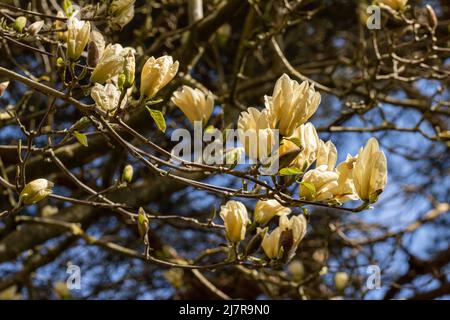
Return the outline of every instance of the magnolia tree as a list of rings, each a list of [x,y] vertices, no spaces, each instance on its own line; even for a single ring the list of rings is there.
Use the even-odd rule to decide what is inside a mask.
[[[435,227],[435,223],[448,224],[448,179],[448,119],[449,31],[450,7],[443,1],[380,0],[376,1],[247,1],[237,0],[141,1],[129,0],[28,2],[15,0],[0,2],[1,53],[0,84],[0,296],[4,298],[239,298],[391,298],[395,297],[436,298],[450,293],[448,274],[448,233]],[[434,250],[422,245],[425,237]]]

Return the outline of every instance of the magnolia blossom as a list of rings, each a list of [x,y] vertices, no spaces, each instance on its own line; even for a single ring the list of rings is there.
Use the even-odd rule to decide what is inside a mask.
[[[179,65],[178,61],[173,62],[173,58],[170,56],[163,56],[156,59],[154,57],[150,57],[146,62],[143,67],[141,74],[141,81],[140,90],[141,96],[146,96],[144,97],[150,98],[154,97],[156,93],[169,83],[175,76],[178,70]]]
[[[320,140],[317,155],[316,167],[323,166],[321,165],[325,165],[327,166],[327,170],[332,171],[333,171],[336,164],[337,158],[337,150],[335,146],[331,141],[327,141],[326,144],[324,141]]]
[[[62,20],[59,19],[54,22],[54,29],[59,30],[63,30],[65,29],[67,24]],[[67,39],[68,33],[67,31],[59,31],[56,33],[58,41],[64,41],[64,43]],[[61,18],[66,18],[65,14],[61,11],[58,11],[56,17]]]
[[[135,64],[136,66],[135,59],[134,50],[126,50],[126,54],[124,56],[124,62],[123,73],[125,77],[124,87],[126,88],[130,88],[133,84],[135,79]]]
[[[32,35],[37,35],[41,30],[44,25],[44,20],[40,20],[33,23],[27,28],[27,31]]]
[[[103,36],[99,31],[93,30],[90,36],[90,40],[88,44],[88,60],[87,58],[88,65],[93,67],[97,66],[98,62],[100,58],[103,54],[105,49],[105,44],[106,46],[105,40]]]
[[[119,44],[109,44],[105,49],[102,55],[99,60],[97,65],[93,71],[91,77],[91,81],[102,84],[108,80],[116,76],[123,71],[124,66],[125,58],[128,53],[135,49],[129,48],[124,48]]]
[[[379,148],[378,141],[374,138],[370,138],[364,148],[361,148],[356,159],[353,170],[353,178],[356,191],[361,200],[369,202],[375,202],[378,196],[383,190],[387,182],[387,161],[384,153]]]
[[[329,200],[333,198],[333,191],[338,185],[338,174],[333,171],[329,171],[326,165],[323,165],[316,168],[305,173],[303,177],[302,182],[300,185],[300,196],[304,198],[309,201],[313,200],[320,201]]]
[[[41,178],[32,181],[27,184],[21,192],[20,195],[21,202],[26,205],[34,204],[42,200],[52,193],[52,189],[55,184],[45,179]]]
[[[115,85],[110,83],[103,85],[96,83],[94,87],[91,90],[91,97],[95,102],[97,107],[106,112],[114,110],[119,106],[120,96],[121,96],[121,92]],[[120,104],[120,108],[124,107],[127,101],[127,96],[125,95]]]
[[[122,28],[126,25],[133,19],[134,15],[134,6],[135,0],[115,0],[110,4],[111,21],[113,25],[116,25]]]
[[[272,128],[279,128],[280,132],[283,136],[288,136],[292,135],[297,127],[304,123],[316,112],[317,108],[321,101],[321,97],[319,93],[315,91],[313,85],[305,81],[300,84],[296,81],[290,79],[288,75],[284,74],[277,80],[272,96],[265,96],[265,103],[266,107],[269,111],[269,116]]]
[[[86,46],[89,40],[91,27],[89,22],[81,21],[74,17],[73,17],[68,20],[67,25],[68,30],[67,39],[67,54],[70,59],[76,60],[80,57]]]
[[[279,222],[279,226],[273,230],[271,234],[265,234],[261,244],[264,252],[268,258],[273,260],[284,259],[288,261],[292,258],[295,253],[300,242],[306,234],[307,224],[306,219],[302,216],[294,216],[289,219],[286,215],[282,215]]]
[[[386,5],[395,10],[402,10],[405,8],[408,1],[409,0],[377,0],[377,3]]]
[[[256,205],[254,212],[254,220],[261,225],[266,225],[274,216],[288,215],[291,213],[291,209],[283,206],[275,199],[271,199],[269,200],[259,200]]]
[[[220,215],[223,220],[225,225],[226,233],[228,240],[233,243],[237,243],[244,239],[246,231],[246,227],[249,221],[247,210],[243,203],[237,201],[231,200],[221,207]]]
[[[342,162],[337,166],[335,171],[338,175],[338,181],[337,179],[338,186],[332,190],[333,196],[334,194],[334,199],[341,203],[344,203],[350,200],[358,200],[355,189],[353,179],[353,169],[356,158],[348,154],[346,160]]]
[[[296,167],[303,171],[307,169],[316,159],[317,152],[319,143],[319,139],[315,127],[310,123],[306,123],[296,128],[291,136],[287,138],[283,139],[279,149],[280,157],[281,157],[288,152],[295,149],[302,148],[300,152],[294,160],[290,164],[291,167]],[[299,145],[295,144],[298,143]]]
[[[248,157],[254,160],[259,160],[264,161],[274,150],[275,142],[275,131],[270,128],[266,110],[260,111],[255,108],[251,107],[241,113],[238,120],[238,133],[239,139],[243,146]]]
[[[183,86],[181,91],[175,92],[171,100],[182,111],[192,124],[196,121],[201,121],[204,125],[208,121],[210,117],[213,110],[214,104],[213,94],[210,92],[204,93],[199,89],[194,89],[188,86]]]

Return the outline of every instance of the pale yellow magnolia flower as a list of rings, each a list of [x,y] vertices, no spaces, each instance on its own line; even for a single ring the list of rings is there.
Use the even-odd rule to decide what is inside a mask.
[[[354,164],[356,160],[356,157],[352,157],[351,155],[347,155],[347,159],[339,164],[336,168],[336,171],[339,176],[337,181],[338,185],[335,189],[332,190],[334,197],[334,199],[341,203],[344,203],[350,200],[357,200],[358,198],[354,185],[353,180],[353,170]]]
[[[233,243],[237,243],[244,239],[246,231],[246,227],[249,221],[247,210],[244,204],[238,201],[231,200],[221,207],[220,215],[224,222],[226,231],[227,239]]]
[[[125,58],[129,51],[134,49],[128,48],[124,48],[119,44],[109,44],[105,49],[102,55],[99,60],[97,65],[93,71],[91,77],[91,81],[97,83],[103,84],[108,80],[116,76],[123,71],[124,66]]]
[[[133,19],[134,15],[134,6],[135,0],[115,0],[110,4],[111,21],[113,24],[118,26],[122,28],[126,25]]]
[[[266,107],[269,111],[269,116],[272,128],[278,128],[281,135],[286,136],[292,135],[297,127],[304,123],[316,112],[317,108],[321,101],[321,97],[319,93],[315,91],[313,85],[305,81],[300,84],[296,81],[290,79],[288,75],[284,74],[277,80],[272,96],[265,96],[265,103]]]
[[[103,36],[100,32],[94,30],[91,32],[90,39],[88,45],[88,54],[87,61],[89,66],[93,67],[97,66],[98,62],[100,58],[103,54],[105,49],[106,44],[105,40]]]
[[[364,148],[360,149],[358,156],[354,165],[353,174],[353,178],[356,191],[361,200],[372,203],[376,201],[378,196],[383,190],[387,182],[387,161],[384,153],[379,148],[378,141],[374,138],[370,138]]]
[[[261,244],[264,252],[269,259],[276,260],[280,259],[284,257],[288,261],[292,258],[295,253],[300,242],[306,234],[307,224],[306,219],[302,216],[294,216],[289,219],[286,215],[282,215],[279,222],[279,226],[273,230],[270,234],[266,233]],[[291,244],[288,246],[285,244]]]
[[[105,50],[106,44],[106,42],[101,32],[100,32],[96,30],[91,31],[90,40],[91,41],[96,45],[100,58],[102,56]]]
[[[316,168],[305,173],[303,177],[302,182],[300,185],[300,196],[304,198],[309,201],[315,200],[316,201],[322,201],[329,200],[333,198],[333,191],[338,185],[338,174],[333,171],[329,171],[326,165],[323,165]]]
[[[68,29],[67,40],[67,54],[69,58],[73,60],[77,60],[81,55],[85,48],[88,42],[90,37],[90,33],[91,29],[90,22],[81,21],[74,17],[73,17],[68,20],[67,25]]]
[[[377,0],[377,3],[386,5],[393,9],[394,10],[402,10],[405,8],[408,1],[409,0]]]
[[[195,121],[200,121],[204,124],[206,124],[210,117],[213,110],[214,104],[213,94],[210,92],[204,93],[199,89],[194,89],[188,86],[183,86],[181,91],[174,92],[173,96],[171,100],[185,115],[193,125]]]
[[[238,133],[239,139],[243,146],[248,157],[254,160],[263,160],[269,156],[274,149],[275,133],[270,127],[267,115],[267,110],[260,111],[255,108],[251,107],[241,113],[238,120]]]
[[[110,83],[103,85],[96,83],[94,87],[91,90],[91,97],[95,102],[97,107],[106,112],[112,111],[116,109],[119,105],[120,98],[121,92],[115,85]],[[126,94],[120,105],[120,109],[124,107],[127,101],[127,97]]]
[[[269,259],[275,260],[279,259],[281,255],[280,248],[280,242],[281,230],[278,226],[270,233],[266,233],[262,241],[261,246],[262,247],[265,254]]]
[[[135,64],[136,66],[135,59],[134,50],[127,50],[127,52],[124,58],[124,68],[123,72],[125,76],[125,81],[124,86],[125,88],[129,88],[133,85],[135,78]]]
[[[310,123],[306,123],[296,128],[291,136],[283,140],[279,148],[280,156],[281,157],[289,151],[294,150],[298,148],[297,144],[291,141],[295,141],[300,144],[302,150],[294,160],[290,164],[290,166],[298,168],[303,171],[307,169],[316,159],[319,142],[319,139],[315,127]]]
[[[150,57],[146,62],[143,67],[141,74],[141,81],[140,90],[141,96],[146,96],[144,97],[150,98],[154,97],[157,93],[160,90],[170,82],[175,76],[178,70],[179,65],[178,61],[173,62],[173,58],[170,56],[163,56],[156,59],[154,57]]]
[[[317,155],[316,167],[323,166],[321,165],[325,165],[327,166],[327,170],[332,171],[333,171],[336,164],[337,158],[337,150],[335,146],[331,141],[327,141],[326,144],[324,141],[320,140]]]
[[[66,25],[66,24],[64,21],[60,20],[56,20],[54,23],[54,28],[57,30],[61,30],[65,29]],[[58,31],[57,34],[57,39],[60,41],[67,41],[68,31]],[[59,18],[66,18],[63,12],[62,11],[58,11],[56,16]]]
[[[275,199],[270,199],[268,200],[259,200],[255,206],[254,215],[254,220],[261,225],[266,225],[274,216],[288,215],[291,213],[291,209],[283,206]]]
[[[41,178],[32,181],[27,184],[21,192],[20,195],[21,202],[26,205],[34,204],[42,200],[52,193],[52,189],[55,184],[45,179]]]

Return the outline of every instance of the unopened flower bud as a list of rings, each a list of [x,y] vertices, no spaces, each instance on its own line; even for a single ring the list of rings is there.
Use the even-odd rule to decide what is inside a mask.
[[[173,62],[173,58],[170,56],[163,56],[156,59],[154,57],[150,57],[143,66],[141,74],[141,81],[140,90],[141,96],[145,96],[147,98],[153,98],[157,93],[160,90],[165,86],[173,79],[176,74],[178,70],[178,61]]]
[[[123,73],[122,73],[118,75],[118,81],[117,79],[118,88],[121,90],[123,90],[125,86],[126,78],[125,74]]]
[[[114,0],[111,4],[109,9],[111,16],[111,22],[113,27],[116,28],[121,29],[133,19],[134,15],[134,6],[135,0]]]
[[[129,164],[128,164],[124,167],[121,178],[122,182],[126,182],[129,183],[131,182],[133,178],[133,174],[134,172],[133,167]]]
[[[12,26],[15,31],[19,33],[22,33],[24,28],[25,28],[27,22],[27,18],[23,16],[19,16],[21,17],[16,18]]]
[[[148,231],[149,227],[149,220],[146,214],[144,209],[141,206],[138,211],[138,231],[141,238],[144,238]]]
[[[225,205],[221,206],[221,210],[220,215],[225,225],[227,239],[232,243],[237,243],[244,239],[246,231],[246,227],[249,221],[247,210],[244,204],[238,201],[230,200]]]
[[[54,185],[53,183],[45,179],[37,179],[30,182],[26,185],[20,194],[20,198],[23,204],[28,205],[34,204],[42,200],[52,193],[52,189]]]
[[[128,88],[132,87],[135,79],[135,58],[134,53],[132,49],[128,49],[128,51],[125,56],[124,59],[124,69],[123,71],[125,76],[124,87]]]
[[[58,57],[56,61],[56,64],[58,68],[61,68],[65,66],[65,63],[62,57]]]
[[[1,82],[0,85],[0,96],[1,98],[8,87],[9,83],[9,81],[4,81],[6,82]]]
[[[27,29],[28,33],[31,35],[37,35],[39,33],[43,26],[44,25],[44,21],[42,20],[32,23]]]
[[[435,30],[438,24],[438,20],[435,13],[434,9],[431,6],[427,4],[426,7],[427,12],[428,16],[428,22],[432,30]]]

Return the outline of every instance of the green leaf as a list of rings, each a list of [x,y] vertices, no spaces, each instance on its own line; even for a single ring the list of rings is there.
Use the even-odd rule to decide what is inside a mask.
[[[302,174],[302,171],[298,168],[294,167],[290,167],[288,168],[282,168],[279,172],[280,175],[297,175]]]
[[[87,137],[86,135],[77,131],[74,131],[73,136],[77,139],[80,144],[86,147],[88,146],[88,142]]]
[[[155,122],[159,130],[165,133],[166,127],[166,123],[164,117],[164,116],[161,111],[152,109],[146,106],[146,107],[149,112],[151,116]]]
[[[316,193],[316,189],[314,185],[315,184],[313,184],[309,182],[301,182],[301,185],[306,188],[307,188],[313,198],[315,197]]]
[[[64,0],[63,3],[63,8],[66,15],[67,16],[69,17],[72,16],[73,12],[73,8],[72,3],[70,0]]]

